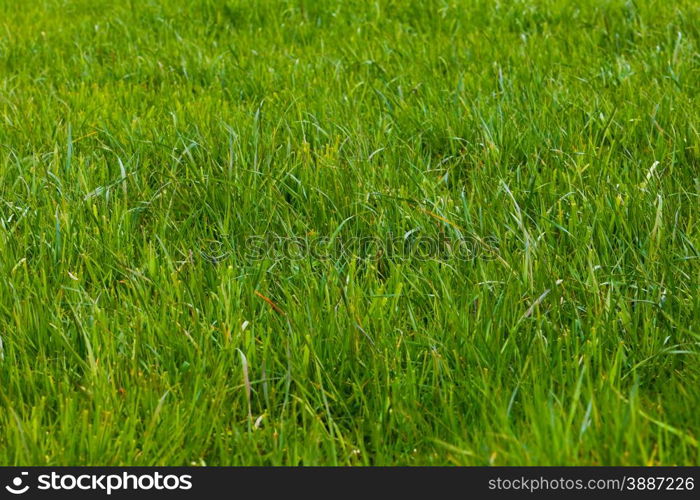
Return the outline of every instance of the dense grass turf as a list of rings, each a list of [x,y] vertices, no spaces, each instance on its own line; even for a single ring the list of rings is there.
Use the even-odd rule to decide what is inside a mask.
[[[345,1],[163,1],[0,0],[0,460],[2,464],[696,464],[700,461],[700,105],[700,6],[695,0]]]

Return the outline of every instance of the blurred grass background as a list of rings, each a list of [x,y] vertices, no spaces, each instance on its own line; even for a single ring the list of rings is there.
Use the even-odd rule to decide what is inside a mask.
[[[582,465],[699,464],[700,353],[700,106],[700,6],[697,2],[640,0],[402,1],[221,0],[166,1],[0,0],[0,461],[6,465],[366,464]],[[352,249],[330,258],[246,258],[251,236],[342,238],[394,238],[481,242],[488,251],[468,260],[411,255],[404,259]]]

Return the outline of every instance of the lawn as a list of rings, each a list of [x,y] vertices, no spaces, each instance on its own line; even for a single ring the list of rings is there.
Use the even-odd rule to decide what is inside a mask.
[[[700,4],[693,0],[470,0],[129,0],[0,0],[0,464],[9,465],[699,465],[700,457]]]

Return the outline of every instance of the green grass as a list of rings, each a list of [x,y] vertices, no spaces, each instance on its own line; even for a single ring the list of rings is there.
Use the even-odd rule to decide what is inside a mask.
[[[700,463],[700,7],[695,0],[468,1],[426,0],[148,1],[40,0],[0,2],[0,463],[32,465],[329,464],[611,465]]]

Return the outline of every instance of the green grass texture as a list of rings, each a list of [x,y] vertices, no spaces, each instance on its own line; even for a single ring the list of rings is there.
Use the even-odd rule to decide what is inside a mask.
[[[400,0],[129,0],[0,0],[0,464],[18,465],[697,465],[700,461],[700,5],[696,0]]]

